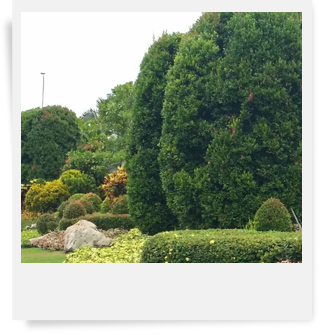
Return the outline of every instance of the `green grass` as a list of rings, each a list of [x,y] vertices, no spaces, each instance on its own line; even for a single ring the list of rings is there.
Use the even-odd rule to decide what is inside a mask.
[[[55,251],[47,250],[39,248],[22,248],[21,251],[21,263],[62,263],[65,259],[65,255],[63,251]]]

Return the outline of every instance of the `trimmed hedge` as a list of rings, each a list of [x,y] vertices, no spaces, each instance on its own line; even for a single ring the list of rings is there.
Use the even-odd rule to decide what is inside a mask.
[[[90,214],[83,216],[77,218],[69,219],[64,218],[60,220],[59,225],[59,230],[65,230],[70,226],[83,219],[91,222],[95,224],[98,229],[106,230],[115,228],[119,228],[130,229],[134,228],[134,224],[129,215],[121,215],[101,214]]]
[[[294,232],[261,232],[246,230],[230,230],[211,229],[207,230],[193,230],[166,232],[160,233],[147,240],[143,248],[142,263],[250,263],[275,263],[284,260],[289,260],[293,262],[302,262],[302,234]]]

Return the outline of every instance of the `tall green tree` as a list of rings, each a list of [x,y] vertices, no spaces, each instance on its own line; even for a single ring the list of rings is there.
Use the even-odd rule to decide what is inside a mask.
[[[46,180],[52,180],[58,178],[65,160],[68,151],[75,148],[80,137],[80,134],[75,113],[68,109],[60,106],[47,106],[42,109],[38,108],[22,112],[21,117],[21,152],[22,174],[22,183],[26,183],[35,178],[42,178]]]
[[[81,133],[81,137],[77,149],[69,152],[63,171],[74,169],[79,170],[95,178],[97,186],[102,184],[105,176],[116,169],[120,165],[124,165],[127,139],[131,120],[131,111],[134,100],[134,86],[131,81],[123,85],[119,85],[113,89],[106,99],[99,98],[97,102],[97,110],[87,110],[79,119],[78,123]]]
[[[130,214],[142,232],[152,234],[165,230],[169,230],[173,228],[176,220],[170,209],[166,206],[166,199],[162,189],[159,166],[157,159],[159,152],[159,142],[161,134],[162,122],[161,112],[166,84],[166,76],[169,69],[173,64],[179,45],[181,38],[181,34],[163,34],[149,49],[141,64],[138,78],[135,84],[136,88],[136,99],[132,113],[132,126],[129,140],[127,169],[129,178],[128,183],[128,191]]]
[[[167,203],[179,220],[179,227],[205,228],[214,227],[243,227],[263,202],[270,197],[277,197],[288,207],[293,207],[301,216],[301,132],[302,126],[301,103],[302,54],[301,13],[205,13],[182,40],[174,65],[169,72],[164,105],[162,112],[163,122],[160,158],[161,176],[167,199]]]

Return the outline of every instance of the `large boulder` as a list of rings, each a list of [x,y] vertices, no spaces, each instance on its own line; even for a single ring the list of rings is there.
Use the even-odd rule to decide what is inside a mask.
[[[110,246],[112,239],[106,237],[103,233],[99,232],[95,224],[86,220],[80,220],[75,224],[67,228],[64,235],[64,253],[71,252],[86,245],[97,248]]]

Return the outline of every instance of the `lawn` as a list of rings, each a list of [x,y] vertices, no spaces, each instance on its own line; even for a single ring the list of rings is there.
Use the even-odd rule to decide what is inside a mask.
[[[21,263],[62,263],[65,259],[65,255],[63,251],[56,251],[46,250],[39,248],[22,248],[21,251]]]

